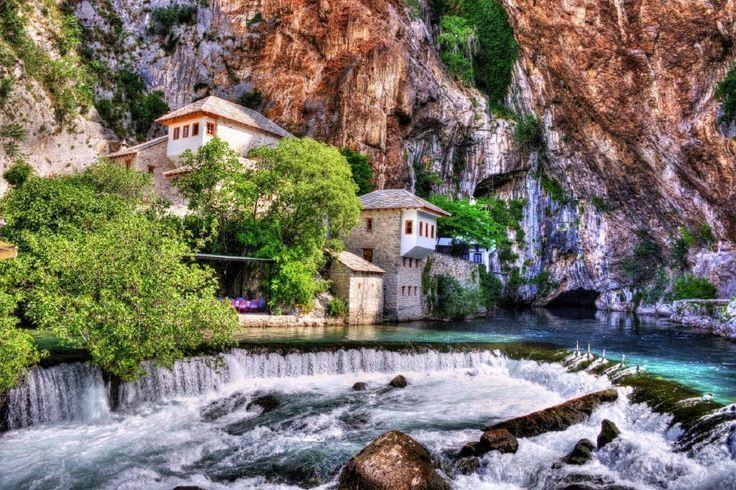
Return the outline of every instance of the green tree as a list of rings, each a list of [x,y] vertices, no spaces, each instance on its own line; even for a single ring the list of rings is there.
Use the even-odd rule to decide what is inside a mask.
[[[634,247],[632,255],[622,262],[622,272],[631,280],[634,285],[641,285],[653,277],[664,262],[662,251],[660,246],[646,230],[642,229],[636,231],[637,241]]]
[[[215,299],[215,279],[211,271],[191,264],[190,249],[170,221],[161,217],[148,198],[150,176],[101,162],[80,173],[54,178],[33,177],[9,192],[0,202],[0,209],[8,224],[0,232],[18,245],[22,252],[17,259],[0,263],[0,294],[13,295],[24,319],[34,326],[51,331],[66,344],[88,350],[94,363],[127,380],[142,374],[141,362],[148,360],[157,365],[166,366],[201,345],[220,347],[227,344],[237,323],[234,310]],[[9,339],[0,356],[15,356],[25,337],[5,335]],[[13,305],[0,310],[0,318],[6,319]]]
[[[341,152],[348,162],[351,169],[353,179],[358,187],[358,194],[361,195],[366,194],[374,190],[371,180],[373,177],[373,173],[369,156],[359,152],[344,147]]]
[[[486,267],[480,267],[480,302],[487,310],[491,310],[497,307],[503,295],[503,282],[494,274],[487,272]]]
[[[28,367],[36,363],[40,358],[40,354],[36,348],[31,335],[17,327],[18,319],[13,315],[16,307],[16,298],[0,290],[0,405],[2,404],[5,393],[19,382]]]
[[[309,309],[315,294],[327,287],[317,274],[324,261],[324,248],[340,248],[339,236],[354,227],[359,221],[360,203],[356,196],[357,186],[353,181],[349,164],[337,149],[308,138],[301,139],[285,138],[275,148],[263,147],[252,150],[249,156],[258,163],[254,168],[244,168],[226,144],[216,139],[199,149],[196,154],[186,153],[182,160],[194,170],[177,184],[185,196],[194,198],[189,203],[205,233],[205,243],[230,250],[239,249],[239,253],[274,259],[276,266],[270,285],[271,307],[295,305]]]
[[[481,297],[479,289],[465,288],[453,277],[443,274],[436,276],[436,298],[434,299],[432,312],[435,317],[443,319],[462,320],[470,316],[477,314],[481,303]]]

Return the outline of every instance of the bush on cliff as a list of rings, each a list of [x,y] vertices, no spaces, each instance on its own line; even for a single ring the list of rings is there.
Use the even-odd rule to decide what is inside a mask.
[[[731,123],[736,122],[736,63],[731,66],[724,79],[717,84],[715,91],[715,98],[721,102],[722,115],[720,116],[719,121],[725,123]]]
[[[367,155],[344,147],[341,152],[348,162],[350,166],[352,174],[352,178],[358,187],[358,194],[361,195],[371,192],[374,188],[371,182],[373,175],[370,159]]]
[[[689,275],[684,275],[676,278],[673,287],[674,300],[695,299],[714,299],[717,295],[717,289],[708,279]]]
[[[642,229],[636,231],[637,241],[633,249],[632,255],[624,260],[621,265],[621,269],[624,275],[630,279],[633,285],[640,286],[650,279],[664,263],[664,257],[660,246],[646,230]]]

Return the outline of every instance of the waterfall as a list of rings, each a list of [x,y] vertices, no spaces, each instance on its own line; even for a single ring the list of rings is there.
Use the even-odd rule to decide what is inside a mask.
[[[62,421],[86,421],[106,418],[110,411],[108,397],[109,386],[105,383],[101,370],[86,363],[70,363],[48,368],[38,368],[30,370],[24,383],[9,392],[6,404],[5,424],[9,430],[44,423],[50,423]]]
[[[84,363],[64,364],[48,368],[38,368],[31,370],[25,383],[9,392],[5,424],[9,430],[44,423],[71,421],[94,421],[109,417],[112,405],[123,411],[145,403],[163,401],[183,397],[193,397],[220,391],[228,383],[246,379],[269,378],[293,378],[297,377],[355,373],[395,373],[401,371],[426,372],[477,367],[483,365],[501,366],[506,360],[499,354],[488,350],[462,352],[412,351],[395,351],[371,349],[341,349],[332,351],[277,353],[235,349],[217,356],[200,356],[176,362],[171,370],[150,366],[146,367],[147,375],[133,382],[122,384],[113,391],[98,368]],[[112,393],[117,393],[117,400],[110,401]]]

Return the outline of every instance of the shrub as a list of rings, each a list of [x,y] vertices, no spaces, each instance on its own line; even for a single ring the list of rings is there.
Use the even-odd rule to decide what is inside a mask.
[[[544,142],[542,125],[534,115],[526,114],[515,118],[516,123],[514,133],[514,138],[523,153],[528,154],[534,151],[541,151],[544,146]]]
[[[17,327],[18,321],[13,314],[16,307],[16,298],[0,290],[0,405],[3,404],[4,393],[14,387],[20,380],[25,372],[27,367],[39,361],[40,354],[36,348],[31,335]]]
[[[591,198],[591,202],[595,208],[599,211],[603,213],[609,213],[613,211],[613,206],[609,203],[603,198],[598,196],[594,196]]]
[[[727,123],[736,122],[736,63],[731,66],[724,79],[717,84],[714,95],[716,99],[721,102],[721,108],[723,112],[719,119],[720,122]]]
[[[9,97],[13,87],[13,79],[9,77],[4,77],[0,79],[0,109],[2,109],[7,101]]]
[[[481,304],[481,296],[478,289],[471,289],[463,287],[454,277],[443,275],[436,276],[437,283],[436,288],[437,293],[434,303],[433,315],[439,318],[447,318],[453,320],[462,320],[469,316],[477,314],[479,308]]]
[[[371,192],[374,188],[370,181],[372,180],[373,174],[372,168],[370,162],[370,158],[366,155],[348,148],[343,148],[341,152],[348,162],[351,169],[353,179],[358,187],[358,194],[361,195]]]
[[[547,271],[543,271],[538,274],[530,279],[529,283],[537,286],[537,297],[543,298],[547,296],[556,286],[555,282],[550,279],[550,273]]]
[[[453,15],[442,16],[440,27],[441,31],[438,40],[441,50],[441,57],[449,72],[467,84],[472,84],[474,79],[473,56],[477,48],[475,32],[467,20],[461,17]]]
[[[169,4],[169,6],[152,8],[148,31],[166,38],[171,32],[173,27],[184,24],[193,24],[196,20],[198,9],[196,5],[178,4]]]
[[[681,226],[677,229],[678,235],[673,244],[670,252],[670,256],[672,260],[673,266],[684,270],[688,265],[687,258],[687,254],[690,249],[695,246],[706,248],[712,247],[715,240],[710,225],[704,222],[694,231],[688,228]]]
[[[480,267],[480,302],[488,311],[498,306],[503,294],[503,283],[495,274],[487,272],[486,267]]]
[[[711,299],[716,298],[717,293],[717,289],[708,279],[689,275],[684,275],[676,278],[673,287],[673,295],[675,300],[694,299]]]
[[[641,229],[636,232],[637,242],[633,250],[632,256],[629,257],[622,262],[622,272],[632,281],[633,285],[639,285],[643,284],[653,277],[659,267],[663,265],[664,261],[661,248],[646,230]]]
[[[422,14],[422,5],[420,0],[406,0],[406,4],[409,9],[409,14],[412,19],[417,19],[421,18]]]
[[[10,186],[15,187],[22,185],[31,175],[33,170],[28,163],[19,160],[5,171],[3,174],[3,178],[7,181]]]
[[[346,301],[342,298],[338,297],[333,297],[328,303],[326,307],[326,312],[329,317],[338,318],[345,318],[348,313],[348,305]]]

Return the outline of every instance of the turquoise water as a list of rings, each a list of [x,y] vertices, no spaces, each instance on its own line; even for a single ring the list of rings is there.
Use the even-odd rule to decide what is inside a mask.
[[[320,342],[471,342],[538,341],[572,349],[579,343],[581,350],[586,350],[589,342],[593,354],[600,355],[605,348],[607,358],[619,361],[624,354],[628,365],[638,364],[648,372],[679,382],[704,394],[711,393],[718,401],[729,403],[736,402],[736,343],[654,317],[639,317],[629,314],[596,311],[581,309],[538,309],[513,312],[502,310],[489,319],[465,322],[418,322],[375,326],[284,329],[253,329],[241,335],[243,340],[265,343]]]

